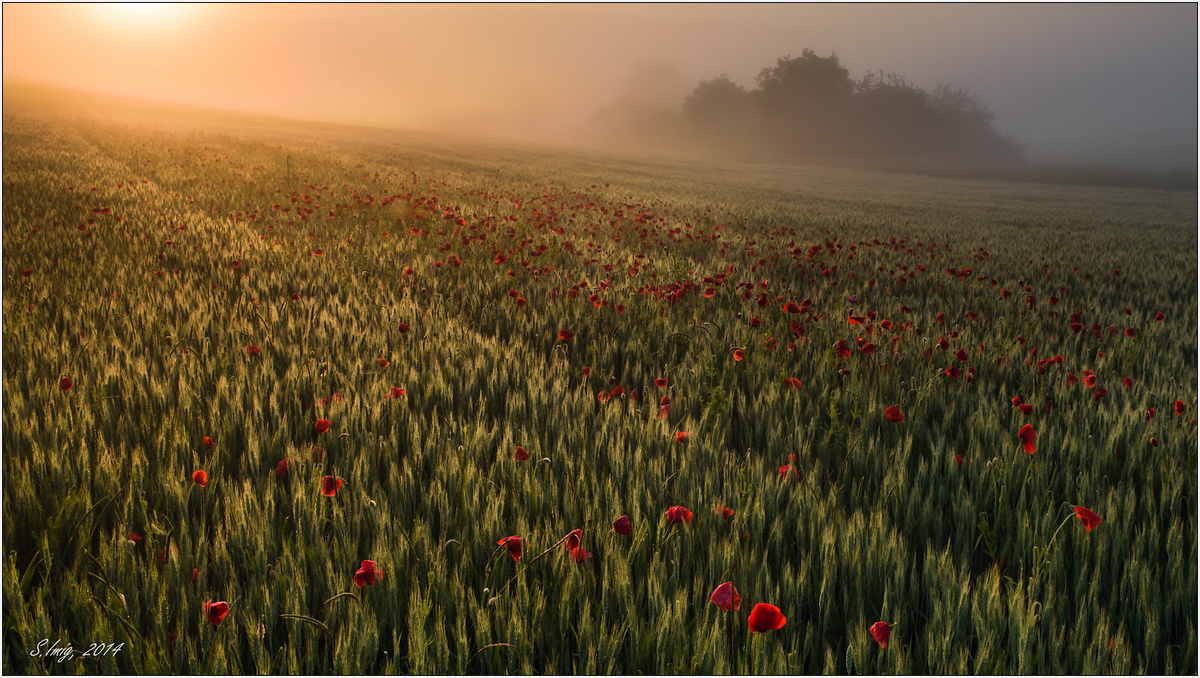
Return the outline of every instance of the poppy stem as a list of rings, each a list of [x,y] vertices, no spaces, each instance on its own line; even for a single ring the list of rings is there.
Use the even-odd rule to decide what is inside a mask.
[[[1036,570],[1035,577],[1040,579],[1042,573],[1042,569],[1048,556],[1047,555],[1050,549],[1053,545],[1061,529],[1076,516],[1072,507],[1072,513],[1065,518],[1063,522],[1059,525],[1048,544],[1041,552],[1040,562],[1035,563]]]
[[[736,626],[735,615],[732,611],[728,616],[729,634],[729,656],[730,672],[734,674],[738,673],[736,664],[737,660],[735,636],[736,638]]]
[[[564,543],[571,534],[568,534],[529,561],[527,565],[514,575],[499,589],[495,592],[494,596],[498,596],[521,574],[527,570],[534,563],[548,553],[554,550],[560,545]]]
[[[484,586],[486,587],[490,580],[490,576],[497,554],[499,554],[501,550],[505,548],[502,544],[497,547],[489,558],[488,565],[485,571],[484,582]]]

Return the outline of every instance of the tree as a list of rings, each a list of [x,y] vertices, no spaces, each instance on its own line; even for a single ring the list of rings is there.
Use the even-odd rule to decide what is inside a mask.
[[[836,53],[823,58],[807,47],[797,59],[789,56],[778,59],[776,65],[762,70],[757,79],[759,87],[755,94],[779,149],[795,159],[826,159],[838,152],[849,132],[845,115],[854,93],[854,84],[847,69],[841,65]]]

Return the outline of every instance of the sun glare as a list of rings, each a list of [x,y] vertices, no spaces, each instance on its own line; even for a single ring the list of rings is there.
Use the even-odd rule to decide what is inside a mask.
[[[183,22],[188,5],[172,3],[114,3],[94,6],[96,10],[103,15],[104,19],[123,28],[138,29],[152,29],[165,28]]]

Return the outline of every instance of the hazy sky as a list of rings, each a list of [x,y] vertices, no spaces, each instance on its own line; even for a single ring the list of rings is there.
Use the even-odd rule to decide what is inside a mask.
[[[1031,159],[1071,156],[1158,163],[1166,153],[1196,161],[1197,95],[1197,8],[1196,4],[930,5],[659,4],[651,5],[346,5],[235,4],[142,6],[7,3],[3,6],[4,79],[319,120],[565,142],[585,128],[596,110],[625,95],[677,106],[698,80],[724,74],[751,89],[760,70],[807,47],[824,56],[835,50],[855,79],[869,70],[895,71],[926,90],[946,82],[971,89],[996,115],[996,128],[1028,144]]]

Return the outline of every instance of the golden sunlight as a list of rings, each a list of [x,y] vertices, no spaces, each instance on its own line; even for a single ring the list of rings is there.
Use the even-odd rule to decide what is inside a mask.
[[[198,6],[194,5],[171,3],[113,3],[95,5],[91,7],[102,21],[122,27],[136,30],[143,29],[159,29],[180,24],[186,20],[189,13]]]

